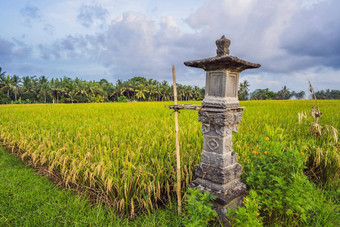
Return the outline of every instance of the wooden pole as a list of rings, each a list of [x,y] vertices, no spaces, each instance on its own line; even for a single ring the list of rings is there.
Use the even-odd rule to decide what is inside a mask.
[[[178,208],[178,214],[180,214],[182,209],[181,192],[181,179],[180,160],[180,154],[179,139],[179,135],[178,116],[178,111],[175,110],[175,129],[176,145],[176,149],[177,171],[177,188]],[[177,93],[176,82],[175,67],[173,64],[172,69],[173,78],[174,96],[174,104],[177,105]]]

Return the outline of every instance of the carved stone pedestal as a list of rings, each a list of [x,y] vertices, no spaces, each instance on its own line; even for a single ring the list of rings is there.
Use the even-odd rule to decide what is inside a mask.
[[[209,191],[210,194],[217,196],[214,206],[221,218],[227,223],[225,216],[228,207],[234,208],[242,203],[242,197],[246,190],[246,186],[240,179],[242,172],[242,166],[237,161],[237,154],[233,152],[232,145],[232,132],[237,132],[238,126],[242,119],[242,114],[243,108],[229,109],[220,109],[211,108],[199,110],[199,120],[202,124],[202,130],[204,142],[203,151],[201,155],[201,163],[195,166],[195,174],[197,178],[188,187],[200,188],[203,191]]]
[[[242,198],[246,190],[246,186],[240,179],[242,172],[242,167],[237,161],[237,154],[233,152],[232,145],[232,133],[238,131],[238,125],[241,121],[243,108],[239,107],[238,92],[239,75],[243,70],[251,68],[259,68],[260,64],[251,63],[229,55],[229,49],[230,41],[223,36],[216,41],[217,49],[217,56],[199,60],[184,62],[185,66],[200,68],[206,70],[206,77],[205,96],[202,103],[202,107],[199,112],[199,120],[202,124],[202,130],[204,141],[203,152],[201,156],[201,163],[195,166],[195,174],[197,178],[188,187],[200,188],[203,191],[208,191],[213,195],[217,196],[214,207],[226,226],[228,226],[228,222],[225,215],[228,207],[235,208],[242,204]]]

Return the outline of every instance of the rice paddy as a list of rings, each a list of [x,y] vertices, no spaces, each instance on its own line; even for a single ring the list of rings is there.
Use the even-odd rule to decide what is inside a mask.
[[[165,204],[175,195],[176,183],[176,172],[174,122],[173,116],[170,116],[171,110],[164,108],[172,103],[157,102],[140,102],[136,103],[70,104],[22,105],[6,105],[0,106],[0,138],[4,146],[24,160],[29,161],[36,167],[42,167],[52,173],[57,174],[65,187],[77,188],[88,192],[113,209],[119,214],[133,216],[143,213],[150,212]],[[298,113],[303,111],[309,113],[314,101],[249,101],[241,102],[241,106],[246,106],[243,116],[243,121],[239,127],[239,133],[234,135],[234,151],[238,153],[241,164],[252,157],[252,151],[256,148],[258,139],[266,137],[278,140],[285,140],[291,146],[295,147],[307,155],[311,146],[317,147],[323,150],[332,150],[339,158],[339,151],[334,138],[331,133],[325,133],[317,140],[310,131],[311,120],[305,119],[299,124]],[[197,111],[181,111],[179,116],[181,155],[182,189],[194,178],[194,165],[200,162],[200,155],[202,151],[202,144],[201,125],[197,120]],[[320,125],[330,125],[337,129],[340,129],[340,101],[319,101],[318,104],[323,115],[320,121]]]

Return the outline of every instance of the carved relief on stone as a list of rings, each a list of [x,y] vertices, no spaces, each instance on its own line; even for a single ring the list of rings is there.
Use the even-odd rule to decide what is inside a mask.
[[[202,133],[204,134],[209,132],[210,130],[210,124],[207,124],[203,123],[202,126]]]
[[[211,151],[213,151],[219,148],[219,142],[215,139],[210,139],[207,143],[207,145]]]
[[[216,40],[217,51],[216,49],[217,56],[220,56],[229,55],[229,49],[230,43],[231,43],[229,39],[228,39],[223,35],[220,39]]]
[[[204,151],[201,155],[201,163],[203,163],[216,168],[225,168],[237,162],[237,156],[233,155],[235,153],[229,152],[223,153],[223,154],[212,152]]]
[[[234,122],[234,117],[232,113],[217,113],[219,114],[215,114],[213,121],[213,123],[218,125],[222,126],[230,124],[233,124]]]
[[[195,166],[195,172],[196,176],[202,179],[206,179],[215,183],[220,184],[225,184],[240,177],[242,173],[242,166],[238,163],[236,163],[225,168],[219,168],[213,167],[210,165],[204,163],[200,163],[200,164]]]
[[[210,118],[207,112],[199,111],[199,116],[198,121],[204,123],[209,124],[210,122]]]
[[[232,130],[233,131],[231,132],[238,133],[238,126],[236,123],[235,125],[233,125]]]
[[[235,120],[236,125],[237,124],[242,122],[242,112],[236,112],[235,114],[234,112]]]
[[[216,130],[215,130],[217,134],[221,136],[225,136],[229,134],[233,131],[233,128],[229,126],[215,126]]]

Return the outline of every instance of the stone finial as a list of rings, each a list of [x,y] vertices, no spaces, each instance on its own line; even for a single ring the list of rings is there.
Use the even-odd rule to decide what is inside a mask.
[[[216,49],[217,56],[220,56],[229,55],[229,52],[230,40],[228,39],[223,35],[220,39],[216,40],[217,51]]]

